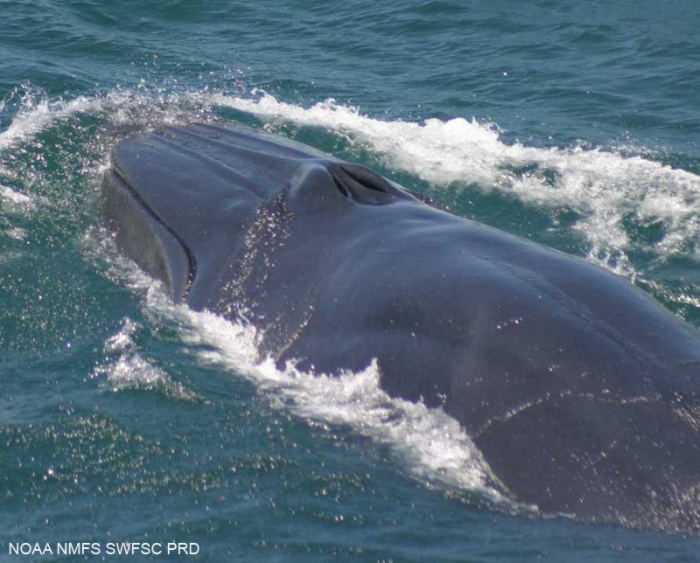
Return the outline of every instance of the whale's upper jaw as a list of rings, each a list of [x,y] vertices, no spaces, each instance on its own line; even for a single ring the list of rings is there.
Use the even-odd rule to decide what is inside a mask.
[[[206,286],[222,267],[233,259],[241,249],[245,235],[260,209],[281,198],[291,213],[324,213],[336,216],[358,206],[383,206],[399,201],[416,201],[413,196],[364,166],[343,162],[312,148],[287,139],[239,126],[222,127],[202,124],[168,126],[127,139],[115,147],[111,156],[111,169],[105,174],[103,185],[106,218],[118,230],[118,242],[147,272],[165,282],[174,300],[184,299],[195,281]]]
[[[116,147],[112,154],[112,167],[155,213],[167,215],[173,210],[169,207],[187,205],[188,215],[192,210],[189,205],[204,206],[235,202],[236,206],[248,204],[254,206],[272,199],[282,192],[291,188],[298,191],[309,168],[322,168],[326,170],[325,186],[331,195],[335,191],[354,203],[378,205],[389,203],[397,199],[413,198],[407,193],[375,172],[363,166],[340,161],[329,155],[290,140],[241,127],[196,124],[185,126],[170,126],[127,140]]]

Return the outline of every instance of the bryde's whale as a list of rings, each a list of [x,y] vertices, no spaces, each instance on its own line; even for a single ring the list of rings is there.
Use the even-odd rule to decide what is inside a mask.
[[[627,281],[582,260],[448,213],[361,165],[344,162],[302,144],[243,127],[196,124],[144,132],[117,144],[103,182],[103,212],[120,248],[150,274],[163,281],[174,301],[255,325],[261,332],[260,354],[282,363],[296,359],[299,369],[332,374],[342,369],[361,370],[377,359],[383,389],[391,395],[442,409],[459,421],[478,446],[502,490],[521,502],[537,505],[543,514],[568,514],[586,520],[674,530],[700,530],[700,342],[696,332]]]

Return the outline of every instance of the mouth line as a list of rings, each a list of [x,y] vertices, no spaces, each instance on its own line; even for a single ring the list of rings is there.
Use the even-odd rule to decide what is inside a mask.
[[[186,243],[151,207],[138,192],[128,183],[120,169],[118,161],[106,174],[110,175],[112,180],[120,188],[124,189],[127,193],[144,212],[173,238],[181,248],[186,256],[188,273],[186,282],[183,293],[182,298],[186,299],[197,273],[197,263],[194,254]]]

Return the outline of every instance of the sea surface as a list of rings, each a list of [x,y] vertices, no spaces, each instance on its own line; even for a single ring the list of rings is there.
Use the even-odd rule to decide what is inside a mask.
[[[100,221],[100,180],[115,141],[158,124],[226,119],[274,132],[375,169],[410,189],[450,206],[456,213],[603,265],[629,279],[691,325],[700,328],[700,8],[697,0],[489,0],[343,0],[153,0],[0,0],[0,561],[71,561],[120,559],[106,553],[108,542],[197,543],[198,555],[139,555],[121,560],[196,561],[530,562],[683,562],[700,561],[700,537],[680,532],[665,533],[542,517],[535,507],[518,505],[489,488],[476,448],[456,422],[439,411],[389,398],[380,390],[376,366],[337,378],[316,377],[256,360],[255,338],[247,328],[170,303],[162,288],[119,254]],[[96,542],[100,555],[57,555],[57,543]],[[51,545],[54,554],[11,555],[10,547],[21,543]]]

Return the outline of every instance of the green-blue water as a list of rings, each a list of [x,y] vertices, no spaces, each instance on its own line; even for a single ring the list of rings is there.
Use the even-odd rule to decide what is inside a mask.
[[[84,560],[79,556],[10,556],[11,543],[99,542],[105,559],[107,542],[197,542],[200,561],[536,561],[698,561],[700,538],[539,517],[534,509],[502,502],[482,483],[469,439],[441,414],[391,400],[380,393],[373,370],[332,381],[255,365],[252,338],[238,327],[169,304],[156,286],[116,253],[99,223],[99,181],[112,144],[125,134],[162,123],[223,118],[265,128],[376,168],[408,187],[450,205],[455,212],[603,264],[629,278],[695,327],[700,325],[700,6],[694,0],[600,2],[411,0],[378,2],[171,0],[149,2],[98,0],[0,2],[0,560]],[[187,560],[162,554],[153,560]]]

